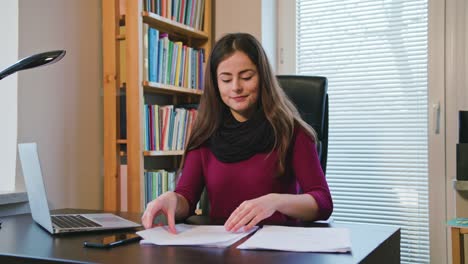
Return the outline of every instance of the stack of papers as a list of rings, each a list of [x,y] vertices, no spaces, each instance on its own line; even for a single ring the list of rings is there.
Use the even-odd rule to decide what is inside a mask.
[[[305,252],[351,252],[351,246],[350,231],[346,228],[316,227],[298,227],[276,226],[264,226],[245,242],[236,248],[241,249],[253,250],[254,249]],[[138,235],[142,237],[141,244],[172,245],[177,245],[211,247],[217,247],[224,248],[233,244],[258,229],[257,227],[245,232],[241,231],[237,232],[230,232],[226,231],[224,226],[204,225],[200,226],[183,224],[176,224],[177,235],[170,233],[167,226],[157,227],[137,232]]]
[[[305,252],[347,252],[351,251],[351,243],[349,230],[345,228],[334,228],[326,227],[322,228],[316,227],[297,227],[275,226],[264,226],[245,242],[237,247],[239,249],[255,249],[288,251]]]
[[[241,231],[239,232],[230,232],[226,231],[224,226],[215,226],[205,225],[201,226],[182,224],[177,224],[176,226],[177,234],[170,233],[167,226],[161,227],[157,227],[137,232],[137,234],[144,239],[139,242],[142,244],[171,245],[188,245],[193,246],[216,247],[227,247],[258,229],[256,227],[246,232]]]

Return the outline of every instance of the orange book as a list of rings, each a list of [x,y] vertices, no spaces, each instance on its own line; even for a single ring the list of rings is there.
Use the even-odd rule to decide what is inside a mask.
[[[168,0],[158,0],[161,1],[161,16],[163,17],[167,17],[167,6],[166,1]]]

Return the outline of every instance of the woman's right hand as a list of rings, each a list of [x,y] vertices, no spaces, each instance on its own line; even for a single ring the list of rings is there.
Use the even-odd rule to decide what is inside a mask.
[[[177,193],[169,191],[164,193],[154,200],[147,204],[147,207],[142,217],[142,224],[146,229],[151,228],[155,226],[153,222],[155,217],[161,214],[165,215],[168,223],[169,231],[174,234],[178,233],[175,228],[175,214],[178,200]]]

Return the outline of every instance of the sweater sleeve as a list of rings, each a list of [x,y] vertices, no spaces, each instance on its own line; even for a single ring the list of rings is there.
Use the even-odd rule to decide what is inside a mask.
[[[204,184],[203,168],[202,164],[201,153],[200,149],[196,149],[188,152],[185,159],[185,163],[181,173],[178,180],[176,187],[175,192],[185,197],[189,205],[189,210],[190,214],[193,214],[196,208],[195,208],[203,190]]]
[[[332,199],[326,179],[321,167],[320,161],[317,153],[316,146],[312,138],[301,129],[297,133],[292,156],[293,167],[296,178],[303,192],[312,196],[315,200],[319,209],[317,220],[324,220],[329,218],[333,210],[333,204]]]

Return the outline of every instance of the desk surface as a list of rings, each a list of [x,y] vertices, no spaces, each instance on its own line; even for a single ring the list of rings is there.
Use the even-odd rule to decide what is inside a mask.
[[[394,227],[362,224],[342,224],[334,223],[330,226],[350,228],[351,233],[352,253],[306,253],[271,251],[237,250],[237,246],[248,238],[245,238],[228,248],[212,248],[181,246],[165,246],[130,244],[110,249],[95,249],[83,247],[83,241],[88,239],[118,233],[114,231],[66,234],[52,236],[33,221],[30,214],[3,217],[3,223],[0,232],[0,263],[26,263],[75,262],[121,263],[269,263],[400,263],[400,229]],[[138,222],[141,217],[137,214],[120,213],[121,216]],[[77,212],[77,210],[61,210],[57,212]],[[91,212],[81,210],[78,212]]]

